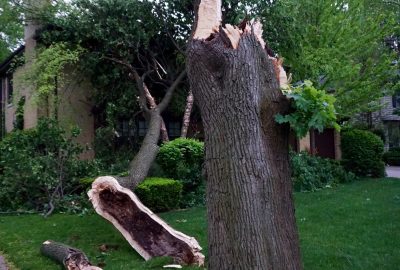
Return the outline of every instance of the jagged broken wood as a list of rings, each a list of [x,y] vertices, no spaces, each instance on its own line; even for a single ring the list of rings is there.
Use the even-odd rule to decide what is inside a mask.
[[[47,240],[42,245],[40,249],[41,253],[46,256],[63,265],[65,269],[72,270],[103,270],[100,268],[92,265],[84,253],[78,249],[68,246],[64,244]]]
[[[204,264],[204,256],[201,252],[201,247],[195,239],[173,229],[150,210],[142,204],[135,194],[129,189],[122,187],[114,177],[108,176],[96,178],[92,185],[92,189],[88,193],[90,199],[97,213],[109,221],[115,226],[134,249],[146,260],[148,260],[153,257],[166,256],[172,257],[175,263],[189,265],[198,265],[200,266]]]

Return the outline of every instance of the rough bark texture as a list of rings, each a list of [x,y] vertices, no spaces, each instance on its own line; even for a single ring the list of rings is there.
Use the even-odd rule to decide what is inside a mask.
[[[183,118],[181,133],[181,137],[186,139],[188,130],[190,123],[190,116],[192,111],[194,100],[194,98],[192,90],[190,90],[187,97],[186,102],[185,110]]]
[[[52,259],[65,267],[65,269],[72,270],[101,270],[101,268],[92,265],[89,261],[86,255],[81,251],[75,248],[59,243],[47,240],[43,243],[40,250],[42,254]]]
[[[205,132],[205,170],[207,182],[207,200],[209,255],[208,269],[214,270],[235,269],[249,270],[254,269],[293,270],[302,268],[300,258],[299,243],[295,219],[288,156],[288,128],[274,122],[274,116],[278,113],[284,113],[288,108],[287,102],[280,90],[272,62],[251,27],[249,31],[242,31],[236,49],[232,44],[227,32],[221,30],[205,40],[192,39],[189,45],[187,70],[193,92],[200,109]]]
[[[173,229],[142,204],[133,192],[119,185],[116,179],[112,177],[99,177],[94,182],[91,189],[88,194],[97,213],[107,219],[116,227],[135,250],[146,260],[158,256],[170,256],[179,264],[187,264],[204,265],[204,255],[200,252],[201,248],[195,239]]]
[[[135,187],[145,179],[152,164],[155,159],[157,154],[159,150],[158,142],[160,134],[160,128],[162,119],[158,108],[154,108],[149,112],[150,118],[147,132],[140,148],[138,152],[130,163],[129,170],[129,177],[119,178],[120,184],[125,187],[133,190]]]

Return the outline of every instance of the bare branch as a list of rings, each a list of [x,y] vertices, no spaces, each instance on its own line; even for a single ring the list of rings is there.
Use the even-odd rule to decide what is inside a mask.
[[[163,99],[159,105],[158,106],[160,112],[164,111],[168,105],[172,97],[174,91],[183,79],[185,78],[186,74],[186,69],[184,69],[169,88],[166,93]]]

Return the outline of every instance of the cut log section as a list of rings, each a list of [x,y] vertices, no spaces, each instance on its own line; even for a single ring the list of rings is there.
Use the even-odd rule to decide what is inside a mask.
[[[40,250],[42,254],[46,256],[63,265],[64,265],[65,269],[72,270],[103,270],[100,268],[92,265],[89,261],[86,255],[81,251],[75,248],[59,243],[47,240],[43,243]]]
[[[130,190],[121,186],[115,178],[110,176],[96,178],[92,185],[92,189],[88,193],[90,199],[97,213],[109,221],[116,227],[135,250],[146,260],[154,257],[165,256],[171,256],[177,264],[196,265],[200,266],[204,264],[204,256],[201,252],[201,247],[195,239],[173,229],[150,210],[142,204],[135,194]]]

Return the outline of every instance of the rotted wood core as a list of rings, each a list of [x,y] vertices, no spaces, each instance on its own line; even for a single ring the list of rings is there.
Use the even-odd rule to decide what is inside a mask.
[[[92,190],[89,191],[89,196],[97,212],[112,223],[122,234],[135,250],[146,260],[153,257],[166,256],[172,257],[177,264],[188,265],[203,265],[204,261],[204,255],[200,253],[201,248],[195,239],[176,231],[164,222],[141,203],[134,193],[128,189],[121,187],[115,179],[111,177],[100,177],[93,183]]]
[[[102,270],[101,268],[92,265],[86,255],[80,250],[61,243],[51,241],[47,239],[42,245],[40,249],[41,253],[46,256],[62,265],[69,270]]]

